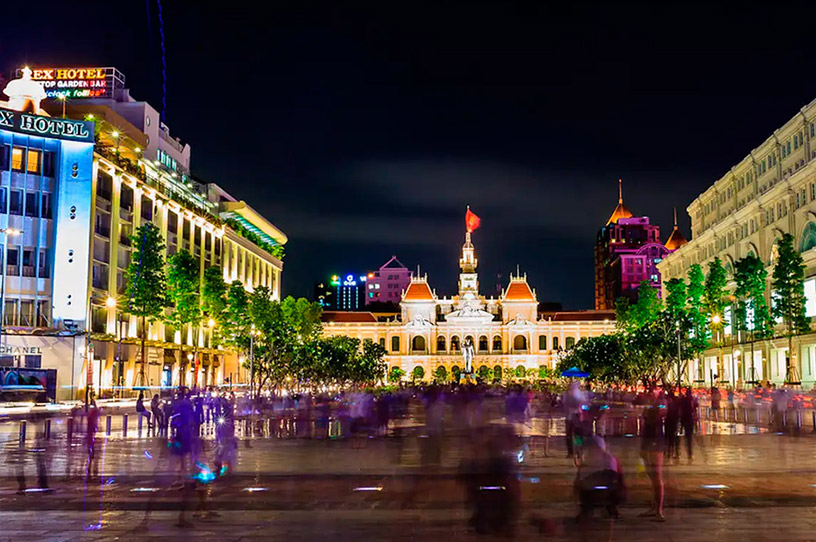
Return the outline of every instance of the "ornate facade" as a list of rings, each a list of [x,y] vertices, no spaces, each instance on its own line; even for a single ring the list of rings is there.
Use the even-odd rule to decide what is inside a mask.
[[[536,292],[528,285],[526,275],[516,272],[499,298],[479,294],[478,265],[471,234],[467,232],[461,254],[458,294],[450,297],[440,297],[430,285],[427,275],[413,277],[401,297],[401,314],[391,321],[381,322],[369,313],[338,313],[327,315],[324,333],[328,335],[344,335],[378,342],[387,349],[386,361],[389,367],[398,366],[410,376],[415,367],[422,367],[427,381],[439,366],[444,366],[449,373],[457,368],[464,369],[463,347],[469,337],[476,351],[472,366],[477,374],[483,366],[493,370],[498,366],[503,373],[522,367],[526,369],[555,368],[559,353],[584,337],[603,334],[614,330],[614,314],[606,311],[582,311],[539,314]]]

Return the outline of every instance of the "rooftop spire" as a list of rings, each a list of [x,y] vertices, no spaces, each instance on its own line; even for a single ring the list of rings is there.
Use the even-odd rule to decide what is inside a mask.
[[[677,219],[677,215],[676,206],[674,208],[674,228],[677,229],[678,225]]]
[[[619,199],[618,204],[609,219],[607,225],[617,223],[619,219],[624,218],[629,218],[633,216],[630,210],[625,206],[623,202],[622,189],[622,179],[619,179]]]

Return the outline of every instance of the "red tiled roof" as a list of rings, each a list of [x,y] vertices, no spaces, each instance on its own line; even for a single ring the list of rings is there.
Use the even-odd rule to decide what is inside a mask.
[[[433,293],[426,282],[412,282],[403,295],[403,301],[433,301],[434,299]]]
[[[321,318],[323,322],[354,323],[360,323],[377,322],[377,318],[370,312],[358,312],[336,311],[324,311]]]
[[[505,294],[504,299],[506,301],[528,301],[533,302],[535,301],[535,297],[532,291],[526,281],[511,281],[511,282]]]

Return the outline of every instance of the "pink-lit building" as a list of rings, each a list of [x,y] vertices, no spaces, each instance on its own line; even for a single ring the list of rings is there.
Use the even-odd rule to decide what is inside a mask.
[[[622,192],[619,185],[619,203],[607,223],[598,233],[595,248],[595,309],[600,310],[613,310],[617,299],[624,296],[635,302],[640,283],[646,279],[661,295],[661,278],[657,266],[664,257],[686,243],[676,224],[676,215],[674,228],[666,244],[661,243],[659,225],[651,224],[648,216],[635,216],[623,203]]]
[[[411,282],[411,272],[398,260],[396,256],[392,256],[379,270],[369,274],[366,289],[366,305],[375,302],[392,302],[398,305],[401,300],[402,292],[407,289]]]

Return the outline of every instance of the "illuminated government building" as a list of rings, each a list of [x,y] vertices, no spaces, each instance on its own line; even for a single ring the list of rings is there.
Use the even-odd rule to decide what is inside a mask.
[[[666,257],[658,266],[664,282],[676,277],[686,278],[690,265],[700,264],[707,273],[707,264],[717,256],[721,259],[728,273],[730,290],[734,288],[733,275],[735,262],[750,253],[759,257],[767,264],[769,293],[777,240],[785,233],[792,234],[806,266],[806,316],[816,316],[816,100],[807,105],[694,200],[687,209],[691,220],[691,241]],[[784,382],[789,362],[794,377],[799,378],[807,390],[816,382],[816,334],[805,335],[793,341],[795,356],[789,356],[787,338],[749,343],[732,333],[730,308],[724,315],[725,323],[723,348],[710,348],[699,362],[690,364],[688,379],[709,383],[713,375],[718,375],[720,380],[735,384],[752,381]]]
[[[240,280],[250,289],[265,284],[279,297],[284,234],[244,202],[235,199],[218,186],[197,181],[190,173],[190,146],[173,137],[153,106],[131,98],[121,73],[113,68],[36,68],[23,70],[3,89],[7,102],[0,101],[0,237],[4,247],[2,326],[0,348],[0,386],[28,370],[52,369],[48,378],[49,398],[60,400],[82,397],[87,385],[104,395],[114,389],[132,390],[138,373],[140,323],[120,310],[118,300],[125,290],[125,273],[132,249],[130,235],[147,221],[158,226],[166,244],[166,257],[184,248],[199,260],[201,273],[209,266],[222,266],[226,282]],[[149,325],[144,384],[155,388],[186,384],[212,385],[245,380],[237,355],[212,346],[211,330],[206,324],[198,334],[157,321]],[[200,337],[195,349],[191,337]],[[200,357],[193,363],[193,351]]]
[[[487,367],[495,375],[523,367],[527,370],[541,368],[554,369],[560,353],[582,338],[614,331],[614,314],[610,311],[586,311],[539,313],[537,296],[522,273],[511,274],[509,283],[497,299],[479,294],[478,264],[471,233],[467,232],[461,253],[458,294],[451,297],[438,297],[427,276],[414,275],[401,295],[400,315],[388,321],[379,321],[372,313],[350,312],[325,312],[323,330],[326,335],[343,335],[377,342],[387,349],[385,360],[389,368],[400,367],[409,379],[415,367],[422,367],[427,381],[439,366],[444,366],[449,374],[464,369],[462,349],[469,338],[474,348],[473,371],[478,373],[480,368]]]

